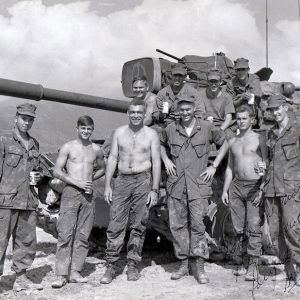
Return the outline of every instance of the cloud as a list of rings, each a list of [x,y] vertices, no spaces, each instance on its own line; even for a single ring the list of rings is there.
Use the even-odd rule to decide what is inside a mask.
[[[160,48],[181,57],[187,54],[209,55],[213,52],[222,51],[233,59],[243,56],[249,58],[253,71],[264,66],[265,57],[264,50],[264,40],[257,27],[254,15],[245,5],[227,0],[163,0],[146,0],[132,8],[114,12],[104,17],[91,8],[89,1],[82,1],[66,4],[45,5],[40,0],[20,1],[8,9],[10,17],[0,16],[0,77],[42,84],[46,87],[74,91],[108,97],[123,98],[120,81],[123,62],[140,57],[159,56],[153,51]],[[299,59],[296,64],[297,50],[299,46],[299,26],[292,22],[279,22],[278,29],[273,39],[270,60],[282,77],[276,75],[277,79],[299,81]]]

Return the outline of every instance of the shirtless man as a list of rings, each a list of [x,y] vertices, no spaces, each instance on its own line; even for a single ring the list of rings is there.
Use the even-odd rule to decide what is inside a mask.
[[[264,174],[256,174],[255,167],[258,161],[263,173],[266,167],[267,159],[267,149],[264,136],[251,130],[255,119],[254,111],[249,105],[243,104],[236,109],[236,117],[237,123],[240,133],[228,141],[229,151],[229,160],[225,174],[225,179],[222,196],[222,200],[225,205],[230,205],[231,215],[232,220],[235,230],[239,236],[241,243],[247,248],[246,253],[242,253],[243,268],[234,273],[237,275],[241,275],[246,273],[245,281],[255,281],[258,275],[257,266],[259,257],[261,253],[262,242],[261,237],[260,215],[259,198],[255,196],[263,186],[261,178]]]
[[[145,103],[146,111],[146,115],[144,119],[144,125],[150,126],[153,123],[152,116],[153,111],[156,99],[156,95],[151,92],[149,92],[149,87],[146,76],[137,76],[139,77],[134,77],[133,80],[132,88],[135,95],[135,97],[141,98]]]
[[[106,254],[107,268],[105,273],[100,282],[106,284],[111,282],[115,276],[115,264],[119,257],[123,244],[129,218],[129,223],[130,237],[127,246],[127,256],[128,264],[127,279],[130,281],[135,281],[139,279],[139,275],[137,267],[138,262],[141,261],[141,255],[149,213],[149,209],[155,204],[158,198],[161,165],[160,156],[160,145],[159,138],[156,131],[143,125],[145,114],[145,104],[140,98],[134,98],[130,103],[127,114],[129,119],[129,124],[118,128],[114,134],[110,153],[107,164],[104,197],[107,202],[110,206],[110,222],[107,231],[107,245]],[[118,176],[114,183],[114,191],[112,191],[111,184],[112,177],[118,165]]]
[[[87,282],[87,280],[80,275],[88,250],[88,240],[94,221],[94,217],[95,203],[93,197],[93,181],[104,175],[105,169],[105,165],[101,148],[97,145],[89,140],[94,128],[94,123],[91,117],[87,116],[81,116],[77,122],[78,138],[64,144],[60,150],[54,170],[54,176],[65,182],[66,186],[63,191],[61,198],[61,202],[59,218],[57,225],[58,236],[56,258],[56,271],[57,279],[52,285],[53,288],[59,288],[65,285],[69,279],[70,282]],[[97,163],[98,170],[94,173],[94,163]],[[69,275],[69,269],[71,270]]]

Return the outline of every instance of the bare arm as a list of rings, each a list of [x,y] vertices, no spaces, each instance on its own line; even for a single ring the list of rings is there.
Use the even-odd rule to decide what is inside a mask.
[[[152,114],[154,110],[155,101],[156,97],[153,95],[151,95],[148,99],[147,103],[146,112],[146,116],[144,120],[144,125],[149,126],[153,123]]]
[[[232,121],[232,114],[230,113],[231,114],[226,114],[225,119],[225,120],[220,127],[223,131],[224,130],[227,129],[230,125]]]
[[[99,169],[93,174],[93,180],[95,180],[101,177],[105,174],[105,162],[103,153],[100,147],[97,146],[98,149],[96,159],[96,164]]]
[[[79,188],[83,189],[87,189],[91,188],[93,182],[89,181],[80,181],[69,176],[64,170],[65,167],[69,156],[71,144],[67,143],[62,146],[62,147],[59,152],[58,158],[57,158],[53,173],[55,177],[67,183],[68,184],[76,186]]]
[[[161,160],[162,159],[166,169],[167,175],[172,176],[176,176],[176,167],[174,163],[169,159],[166,153],[166,150],[164,146],[162,144],[160,147]]]
[[[155,131],[153,137],[153,139],[151,145],[151,149],[152,165],[152,169],[153,185],[153,189],[158,189],[159,187],[160,178],[161,172],[161,167],[160,148],[160,143],[158,135]]]
[[[222,196],[222,200],[225,205],[228,205],[229,203],[228,191],[231,183],[232,182],[233,174],[233,167],[232,154],[233,153],[229,152],[229,158],[227,167],[225,173],[225,177],[223,189]]]

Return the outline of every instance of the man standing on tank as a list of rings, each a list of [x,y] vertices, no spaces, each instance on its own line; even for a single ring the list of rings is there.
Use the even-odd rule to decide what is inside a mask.
[[[300,277],[293,266],[296,264],[299,273],[300,268],[300,174],[300,138],[299,127],[295,125],[293,120],[289,117],[288,112],[289,105],[287,103],[285,97],[278,95],[273,95],[270,99],[267,108],[277,123],[269,131],[267,137],[267,145],[269,149],[270,157],[270,163],[266,178],[266,184],[264,189],[265,203],[265,211],[267,216],[273,245],[277,252],[280,259],[285,265],[286,276],[283,278],[295,282],[296,285],[300,286]],[[280,276],[274,279],[280,279]]]
[[[129,125],[127,125],[117,128],[113,136],[111,149],[107,164],[104,197],[107,202],[110,206],[110,220],[107,232],[107,245],[106,254],[107,268],[105,273],[100,282],[104,284],[109,284],[115,276],[116,270],[116,263],[119,259],[120,254],[124,241],[128,220],[129,224],[130,236],[127,245],[127,261],[128,265],[127,276],[127,280],[131,281],[135,281],[139,279],[138,264],[141,260],[141,256],[145,233],[149,215],[149,209],[158,201],[160,174],[160,146],[158,134],[152,129],[143,124],[145,116],[145,103],[139,98],[135,98],[130,102],[127,114],[129,119]],[[111,185],[112,177],[117,167],[118,169],[118,174],[112,191]]]
[[[188,84],[183,82],[187,75],[187,71],[184,65],[179,63],[173,66],[171,70],[171,80],[170,85],[168,85],[158,92],[156,99],[156,104],[152,115],[153,121],[158,127],[163,128],[171,122],[172,122],[179,118],[177,110],[177,99],[184,95],[195,98],[195,118],[203,118],[206,116],[204,103],[201,97],[199,92],[194,88]],[[167,111],[164,111],[165,102],[167,105]]]
[[[7,246],[11,235],[13,238],[13,248],[12,269],[16,274],[16,279],[14,283],[13,290],[18,291],[30,288],[32,283],[26,276],[26,271],[31,265],[35,257],[36,249],[36,210],[38,206],[38,200],[37,195],[34,190],[34,185],[30,185],[30,171],[36,171],[35,174],[31,174],[32,178],[31,184],[40,180],[40,175],[37,171],[39,166],[39,144],[28,132],[32,126],[36,116],[36,106],[32,104],[26,103],[18,106],[15,118],[15,128],[9,133],[0,137],[0,173],[1,171],[0,183],[0,275],[3,275],[3,270]]]
[[[181,261],[179,269],[171,275],[171,280],[177,280],[189,274],[188,265],[189,259],[196,259],[196,276],[199,283],[204,284],[210,282],[204,271],[204,260],[209,258],[209,252],[205,232],[205,226],[203,220],[207,213],[208,203],[209,199],[212,194],[211,181],[206,179],[205,173],[207,166],[211,142],[221,145],[224,140],[224,131],[215,128],[210,122],[199,119],[195,117],[196,106],[194,97],[183,95],[177,101],[180,120],[171,123],[161,132],[161,156],[165,166],[168,175],[167,180],[167,189],[170,229],[174,239],[173,243],[176,257]],[[217,168],[220,161],[216,162],[217,157],[213,164],[212,168]],[[171,154],[169,159],[167,155],[167,148]]]
[[[52,288],[59,288],[65,285],[67,281],[75,283],[82,283],[87,282],[87,279],[82,277],[79,272],[82,270],[89,247],[88,239],[94,222],[95,207],[95,203],[93,195],[93,181],[104,175],[105,171],[105,165],[103,155],[101,148],[90,140],[92,134],[94,129],[94,123],[91,117],[85,115],[79,118],[77,122],[77,139],[71,141],[64,144],[60,150],[54,169],[54,176],[67,183],[62,193],[59,217],[57,225],[58,236],[56,258],[56,272],[57,278],[52,284]],[[95,165],[99,168],[94,172]]]

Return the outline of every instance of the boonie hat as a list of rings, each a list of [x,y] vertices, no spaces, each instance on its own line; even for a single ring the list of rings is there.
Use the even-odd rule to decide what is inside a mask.
[[[182,64],[177,64],[173,66],[171,70],[172,75],[179,74],[183,75],[183,76],[187,75],[187,71],[184,65]]]
[[[32,116],[32,117],[36,117],[36,113],[35,112],[37,107],[34,105],[29,103],[25,103],[17,106],[17,110],[18,114]]]
[[[285,97],[279,94],[275,95],[273,95],[271,96],[266,109],[276,108],[287,103]]]
[[[186,102],[193,103],[195,102],[195,97],[187,95],[182,95],[178,97],[177,98],[177,102],[178,104],[182,102]]]
[[[218,69],[211,69],[210,71],[209,69],[207,76],[208,80],[214,79],[216,80],[220,80],[222,76],[220,70]]]
[[[245,68],[249,68],[249,60],[244,58],[239,58],[235,60],[234,63],[234,68],[237,69]]]

